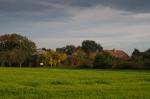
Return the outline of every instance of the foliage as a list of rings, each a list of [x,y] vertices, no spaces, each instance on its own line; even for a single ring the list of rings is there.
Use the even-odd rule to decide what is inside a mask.
[[[90,40],[86,40],[82,42],[82,49],[87,53],[93,52],[97,52],[98,51],[99,52],[103,50],[102,46],[101,45],[96,43],[95,41]]]
[[[40,62],[38,63],[44,63],[42,64],[47,65],[47,57],[48,59],[47,54],[48,53],[44,52],[40,54],[40,59],[39,60]]]
[[[93,65],[94,65],[93,68],[102,69],[106,68],[107,65],[108,67],[108,64],[106,62],[106,57],[100,53],[96,55]]]
[[[93,59],[85,53],[82,49],[77,49],[79,50],[75,50],[77,51],[73,53],[72,59],[73,65],[75,65],[79,68],[92,68],[93,63],[92,65],[93,61]]]
[[[86,55],[85,52],[80,49],[81,50],[77,50],[74,54],[73,52],[73,56],[77,61],[77,65],[79,66],[83,64],[85,60]]]
[[[145,52],[141,52],[137,49],[135,49],[132,54],[132,61],[137,63],[137,68],[141,68],[145,69],[146,68],[150,68],[150,49],[149,49],[146,51]]]
[[[148,59],[147,58],[144,62],[145,69],[150,69],[150,60]]]
[[[92,68],[93,66],[93,59],[91,57],[87,56],[85,56],[83,61],[81,61],[81,63],[77,66],[80,68]]]
[[[143,53],[141,53],[138,49],[134,49],[133,53],[132,54],[132,59],[137,61],[141,61],[141,58],[143,61]]]
[[[116,65],[118,65],[116,64],[120,62],[120,59],[114,57],[109,54],[110,53],[104,52],[100,52],[102,53],[98,53],[97,56],[96,55],[93,65],[94,63],[94,68],[102,68],[100,69],[109,68],[115,68]]]
[[[6,34],[1,36],[0,37],[0,61],[1,65],[11,66],[13,65],[22,66],[23,62],[30,57],[31,57],[32,53],[35,51],[36,47],[35,43],[30,40],[27,38],[18,34]]]
[[[47,51],[47,52],[40,54],[40,63],[44,63],[45,66],[49,66],[53,67],[58,65],[62,63],[67,59],[67,55],[64,53],[58,53],[54,51]]]
[[[149,48],[146,52],[145,50],[144,57],[146,59],[150,59],[150,50]]]
[[[66,46],[62,48],[58,48],[54,51],[50,49],[42,48],[42,52],[38,53],[38,49],[36,52],[36,46],[34,42],[25,37],[18,34],[6,34],[1,36],[0,37],[0,65],[3,66],[22,66],[22,64],[27,66],[31,66],[30,63],[35,67],[40,65],[43,66],[53,67],[62,66],[66,66],[82,68],[100,68],[105,69],[103,68],[122,69],[149,69],[150,67],[150,49],[147,50],[143,52],[141,52],[137,49],[134,50],[132,54],[131,59],[130,61],[124,61],[111,55],[111,54],[105,51],[103,51],[103,47],[99,44],[94,41],[90,40],[86,40],[82,42],[82,46],[78,46],[76,47],[73,45],[66,45]]]
[[[76,47],[73,45],[68,45],[65,47],[65,51],[67,55],[72,55],[75,51]]]

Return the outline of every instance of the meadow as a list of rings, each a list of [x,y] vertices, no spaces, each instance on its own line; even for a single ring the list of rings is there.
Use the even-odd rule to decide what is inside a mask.
[[[61,69],[41,68],[0,68],[0,99],[150,99],[150,71],[138,70],[91,70],[85,69],[87,70],[79,69]]]

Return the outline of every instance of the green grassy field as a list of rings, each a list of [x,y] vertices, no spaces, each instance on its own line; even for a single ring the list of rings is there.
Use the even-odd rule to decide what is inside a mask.
[[[8,99],[6,98],[13,99],[11,98],[18,99],[51,99],[150,99],[150,71],[146,71],[126,70],[81,70],[65,69],[61,69],[39,68],[0,68],[0,99]]]

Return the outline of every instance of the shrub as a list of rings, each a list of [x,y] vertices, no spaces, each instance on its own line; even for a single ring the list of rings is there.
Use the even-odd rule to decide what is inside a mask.
[[[133,67],[131,63],[126,62],[122,62],[118,64],[117,65],[115,68],[120,69],[128,69]]]
[[[84,56],[84,61],[81,61],[83,62],[79,64],[78,67],[81,68],[92,68],[93,66],[93,59],[91,57],[87,56],[85,58]]]
[[[121,61],[123,62],[118,63],[115,68],[118,69],[144,69],[144,65],[143,62],[139,62],[131,61],[130,62],[126,61]]]
[[[146,69],[150,69],[150,60],[145,60],[144,63],[144,68]]]
[[[97,54],[93,63],[93,68],[99,69],[110,68],[111,68],[111,65],[109,61],[108,62],[108,57],[107,57],[102,54]]]

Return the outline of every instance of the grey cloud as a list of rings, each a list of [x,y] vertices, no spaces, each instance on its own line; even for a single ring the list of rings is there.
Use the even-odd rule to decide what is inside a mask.
[[[21,21],[44,21],[63,20],[70,17],[71,15],[75,13],[73,9],[76,8],[88,8],[96,6],[100,6],[113,8],[115,9],[127,11],[132,12],[141,13],[150,12],[150,0],[0,0],[0,19],[1,23],[5,24],[16,21],[16,20]]]
[[[82,40],[86,39],[90,39],[99,41],[105,48],[109,47],[110,48],[114,47],[117,48],[122,48],[128,50],[139,44],[139,47],[145,49],[149,47],[149,43],[150,41],[148,37],[150,36],[149,32],[150,20],[150,0],[0,0],[0,34],[3,33],[14,32],[21,33],[30,37],[38,43],[39,47],[43,47],[43,45],[48,47],[60,47],[69,43],[74,43],[78,42],[77,45],[80,44]],[[142,45],[145,44],[145,47]]]
[[[150,0],[0,0],[0,11],[9,12],[26,11],[42,11],[47,9],[51,10],[56,9],[52,6],[48,4],[57,4],[73,6],[78,7],[89,7],[99,5],[107,6],[113,8],[121,10],[129,11],[134,12],[138,12],[142,13],[146,12],[150,12]]]
[[[150,0],[109,0],[110,2],[109,1],[107,5],[113,8],[120,9],[118,10],[123,10],[132,12],[141,13],[149,13],[150,11],[150,5],[149,7],[150,3]]]
[[[39,0],[0,0],[0,11],[3,12],[13,12],[13,13],[21,11],[25,12],[27,11],[31,12],[29,11],[38,11],[49,8],[52,8],[41,1]]]
[[[82,7],[90,7],[94,6],[101,5],[109,7],[116,9],[127,11],[139,13],[144,13],[148,12],[146,13],[150,12],[150,0],[50,0],[49,2],[57,3],[66,4],[73,6]]]

